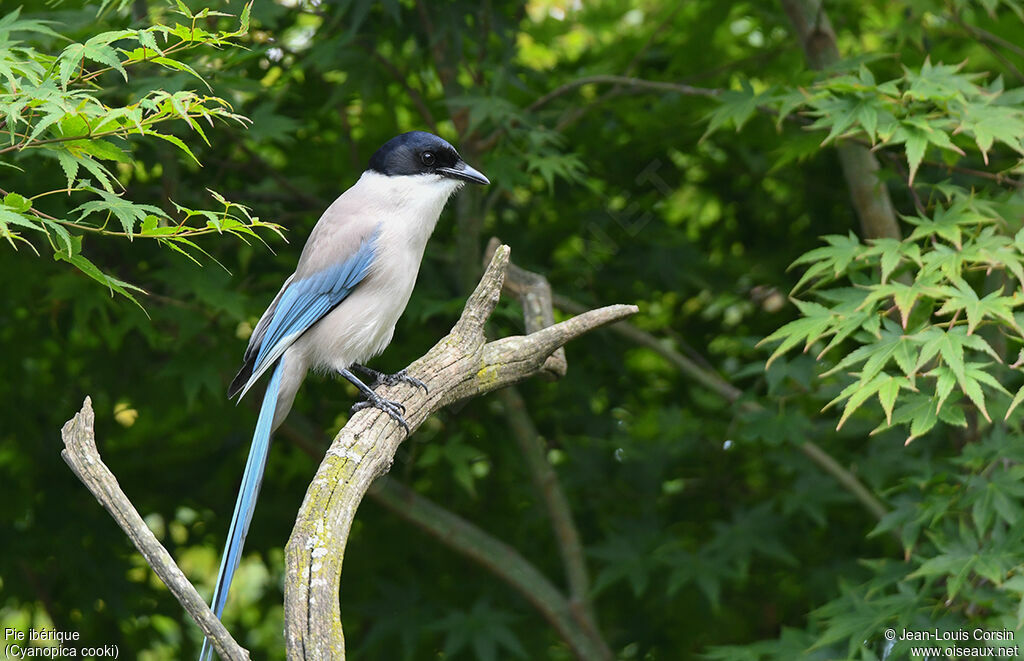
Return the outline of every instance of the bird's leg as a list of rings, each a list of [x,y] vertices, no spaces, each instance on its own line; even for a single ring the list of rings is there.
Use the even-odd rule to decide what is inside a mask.
[[[393,374],[386,374],[360,364],[353,364],[351,367],[362,373],[375,379],[374,385],[382,384],[391,386],[403,383],[422,388],[426,394],[429,394],[429,390],[425,383],[417,378],[408,375],[407,370],[403,369]]]
[[[338,373],[358,388],[367,400],[358,402],[352,406],[351,413],[355,413],[366,408],[376,408],[386,413],[404,428],[407,434],[411,433],[410,428],[403,416],[406,408],[400,403],[386,399],[376,394],[373,390],[347,369],[341,369]]]

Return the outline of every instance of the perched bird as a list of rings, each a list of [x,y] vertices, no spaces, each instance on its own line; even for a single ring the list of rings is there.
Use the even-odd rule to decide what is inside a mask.
[[[271,433],[281,424],[290,410],[297,391],[309,369],[338,373],[357,387],[366,398],[352,409],[379,408],[407,430],[403,405],[380,397],[350,370],[356,370],[373,379],[373,385],[406,382],[426,389],[422,382],[402,372],[388,376],[362,365],[387,347],[415,284],[425,246],[449,197],[466,183],[490,184],[484,175],[464,162],[451,144],[429,132],[415,131],[393,137],[372,156],[367,169],[356,183],[333,202],[322,215],[305,244],[295,270],[264,313],[249,340],[242,367],[229,388],[228,397],[243,396],[266,371],[270,374],[223,554],[211,608],[220,618],[238,564],[266,464]],[[204,661],[213,654],[210,641],[205,639],[200,659]]]

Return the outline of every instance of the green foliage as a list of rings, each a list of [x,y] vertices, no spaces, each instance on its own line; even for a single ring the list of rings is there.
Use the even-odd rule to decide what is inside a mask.
[[[868,576],[863,582],[844,582],[840,595],[812,613],[807,653],[832,649],[851,659],[908,658],[915,643],[882,639],[884,629],[956,631],[972,628],[1021,630],[1020,592],[1015,590],[1021,555],[1023,489],[1019,486],[1020,416],[1013,416],[1024,396],[1016,357],[1024,344],[1020,307],[1024,302],[1024,235],[1020,212],[1024,196],[1014,176],[1024,172],[1024,88],[1005,89],[1003,79],[978,72],[967,58],[954,67],[925,57],[919,66],[900,63],[901,75],[879,75],[893,67],[862,62],[841,66],[798,87],[776,85],[755,95],[748,84],[745,101],[728,98],[710,117],[716,128],[750,105],[775,113],[780,123],[792,118],[807,131],[825,133],[821,145],[858,143],[871,147],[905,192],[910,211],[901,216],[906,238],[858,238],[853,232],[824,236],[825,245],[805,252],[791,264],[802,271],[790,294],[800,315],[762,340],[776,345],[768,366],[796,348],[814,354],[820,380],[813,386],[829,396],[823,411],[837,410],[836,429],[868,421],[882,443],[892,427],[902,428],[906,443],[955,444],[951,452],[933,455],[924,466],[908,468],[886,491],[892,507],[872,533],[894,535],[904,548],[904,560],[883,558],[864,563]],[[790,658],[791,645],[785,639],[760,646],[749,658]],[[722,659],[740,648],[721,648]],[[988,643],[966,642],[983,652]]]
[[[781,341],[768,363],[801,343],[805,351],[818,344],[818,359],[837,350],[848,350],[823,376],[850,372],[855,378],[827,405],[843,404],[840,427],[865,403],[877,398],[886,418],[876,433],[894,424],[909,426],[908,442],[930,431],[938,421],[966,428],[965,412],[949,396],[955,392],[991,422],[985,392],[1011,396],[1001,383],[1014,374],[991,344],[997,341],[1004,353],[1024,344],[1024,334],[1014,312],[1024,301],[1024,230],[1018,226],[1018,193],[968,189],[946,180],[930,185],[926,201],[915,196],[917,214],[902,217],[913,231],[903,240],[884,238],[863,243],[853,235],[825,237],[828,245],[805,253],[792,265],[806,267],[793,292],[805,289],[814,300],[794,300],[802,315],[766,338],[766,342]],[[1013,105],[1024,89],[1004,93],[1000,84],[981,89],[975,82],[980,76],[961,72],[964,67],[934,66],[926,59],[918,72],[904,67],[904,77],[876,85],[874,76],[863,63],[857,75],[835,75],[814,86],[801,105],[817,120],[807,128],[829,130],[823,145],[841,136],[851,140],[862,134],[875,147],[904,144],[909,170],[907,185],[914,191],[914,178],[930,143],[966,156],[952,141],[951,134],[974,139],[963,147],[977,150],[986,164],[995,142],[1010,149],[1010,159],[1024,151],[1024,113]],[[1024,398],[1022,390],[1006,415]]]
[[[998,337],[1001,344],[1010,347],[1024,344],[1024,336],[1014,312],[1022,304],[1024,231],[1006,233],[1010,220],[999,215],[998,207],[961,189],[945,185],[946,200],[937,202],[930,215],[905,218],[914,230],[905,240],[880,239],[864,245],[854,235],[825,237],[829,246],[809,251],[793,264],[808,266],[794,290],[805,288],[818,301],[793,299],[803,315],[766,338],[766,342],[781,341],[768,363],[801,343],[805,351],[818,344],[817,358],[848,346],[843,342],[850,339],[859,345],[841,357],[823,376],[852,371],[855,378],[829,405],[845,403],[839,427],[864,403],[877,396],[887,421],[876,432],[896,423],[910,426],[909,441],[929,431],[939,420],[966,427],[964,415],[949,398],[955,388],[990,421],[984,391],[1009,394],[996,376],[1010,377],[1014,368],[996,367],[1004,362],[988,340]]]
[[[145,141],[160,140],[173,144],[198,165],[199,161],[184,141],[172,133],[183,125],[209,145],[202,123],[213,124],[214,120],[246,122],[225,99],[185,89],[172,92],[153,88],[129,103],[111,105],[103,100],[104,92],[96,80],[113,70],[128,82],[128,70],[151,64],[169,71],[183,71],[205,84],[201,75],[180,56],[199,46],[230,46],[249,30],[250,4],[244,7],[236,30],[209,31],[197,26],[198,21],[233,15],[206,9],[194,14],[180,1],[176,10],[188,23],[106,31],[49,53],[23,44],[21,38],[32,33],[67,42],[43,20],[23,19],[19,8],[0,19],[0,74],[6,83],[0,90],[0,130],[7,146],[0,147],[1,165],[23,171],[38,168],[41,158],[58,162],[66,177],[66,185],[52,190],[5,191],[0,214],[0,234],[14,250],[22,243],[39,255],[34,237],[44,237],[56,259],[65,261],[117,293],[135,300],[130,290],[143,291],[105,273],[81,253],[85,235],[151,239],[195,260],[193,255],[204,251],[192,239],[209,233],[227,233],[242,238],[259,238],[256,228],[279,229],[251,215],[248,208],[209,191],[221,208],[214,210],[191,210],[174,204],[174,215],[152,205],[134,202],[125,195],[124,179],[147,166],[137,155]],[[57,194],[82,203],[55,216],[41,209]],[[109,226],[116,219],[119,230]]]
[[[0,306],[0,469],[6,496],[0,519],[0,627],[78,630],[85,645],[117,644],[123,655],[156,660],[195,657],[201,635],[59,458],[57,431],[89,394],[94,400],[101,451],[126,491],[190,578],[208,598],[256,413],[223,398],[250,332],[287,274],[318,215],[357,178],[375,148],[401,130],[435,129],[495,182],[488,189],[464,189],[444,214],[427,251],[416,292],[378,369],[402,368],[449,330],[478,274],[482,246],[492,234],[511,244],[515,263],[548,276],[555,294],[586,306],[637,302],[643,339],[603,330],[567,346],[569,374],[557,383],[524,383],[521,393],[574,514],[587,563],[597,623],[617,659],[905,659],[910,647],[885,641],[885,628],[948,631],[1021,628],[1024,511],[1022,434],[1022,85],[1024,29],[1018,0],[825,2],[843,61],[811,73],[781,4],[662,0],[382,2],[195,3],[27,0],[0,17],[0,220],[4,306]],[[480,566],[370,500],[361,508],[346,549],[342,609],[350,654],[362,659],[574,658],[563,640],[531,603]],[[403,444],[389,475],[510,545],[564,592],[562,555],[500,403],[487,397],[444,410]],[[343,425],[356,391],[341,382],[310,376],[276,441],[225,622],[256,658],[283,659],[281,589],[284,543],[327,436]],[[834,145],[872,148],[900,219],[902,239],[861,235]],[[492,320],[492,336],[522,333],[521,313],[506,300]],[[697,96],[681,92],[680,83],[707,88]],[[144,302],[145,313],[109,290]]]
[[[513,658],[527,658],[526,652],[509,627],[515,618],[510,614],[496,610],[485,602],[479,600],[468,610],[454,612],[441,619],[435,626],[437,630],[446,632],[446,637],[443,654],[451,657],[466,649],[471,649],[475,658],[485,661],[493,661],[498,658],[498,651],[506,651]]]

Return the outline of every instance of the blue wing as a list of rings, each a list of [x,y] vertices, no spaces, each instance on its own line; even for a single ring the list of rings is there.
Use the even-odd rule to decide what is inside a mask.
[[[261,335],[254,334],[254,339],[260,344],[250,346],[246,353],[245,362],[229,392],[232,397],[236,392],[243,396],[262,374],[270,368],[291,344],[305,331],[346,298],[351,291],[366,275],[373,262],[377,232],[361,242],[356,251],[345,260],[302,279],[289,283],[281,294],[264,328],[257,328]]]

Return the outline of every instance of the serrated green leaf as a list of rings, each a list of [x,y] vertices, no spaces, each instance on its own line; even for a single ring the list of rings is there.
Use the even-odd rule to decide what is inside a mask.
[[[107,287],[112,294],[117,293],[127,298],[145,311],[132,292],[146,293],[143,289],[104,273],[94,264],[79,252],[62,251],[55,252],[55,259],[66,261],[71,264],[91,278]]]
[[[801,342],[805,342],[805,351],[814,342],[823,337],[836,322],[836,318],[828,308],[817,303],[801,301],[799,305],[804,317],[788,323],[761,341],[758,345],[782,340],[782,342],[771,355],[767,362],[768,367],[779,357]]]
[[[0,228],[7,230],[7,225],[14,225],[33,230],[41,230],[40,223],[31,217],[23,215],[10,208],[5,204],[0,204]]]
[[[937,414],[943,408],[943,404],[952,392],[957,382],[956,376],[948,367],[939,366],[929,374],[936,377],[935,394],[937,399],[936,408]]]
[[[938,412],[938,416],[941,421],[949,425],[966,428],[968,424],[966,418],[965,414],[962,408],[958,406],[950,404],[942,407]]]
[[[1020,404],[1024,399],[1024,387],[1021,387],[1013,398],[1007,411],[1004,417],[1004,420],[1008,420],[1010,416],[1013,412]]]
[[[909,393],[896,408],[893,413],[892,420],[892,425],[910,425],[910,434],[905,442],[907,444],[931,430],[938,421],[935,398],[927,395],[918,393]],[[875,433],[886,427],[884,423],[871,433]]]
[[[111,160],[124,163],[132,162],[130,156],[107,140],[99,139],[73,141],[67,145],[68,149],[72,151],[79,151],[104,160]]]
[[[901,338],[893,353],[893,357],[900,370],[908,377],[912,377],[916,372],[916,367],[918,355],[918,351],[912,342],[905,338]]]
[[[186,72],[203,83],[208,89],[212,89],[204,78],[190,66],[183,62],[167,57],[151,57],[149,61],[168,69]]]
[[[158,45],[152,30],[139,30],[136,34],[138,41],[141,46],[162,56],[164,52]]]
[[[78,156],[76,160],[98,180],[100,184],[106,192],[113,194],[114,189],[112,180],[113,178],[105,168],[99,163],[87,156]]]
[[[67,186],[69,189],[74,186],[76,180],[79,167],[79,163],[77,159],[64,149],[60,149],[55,152],[57,158],[67,178]]]
[[[907,159],[909,172],[908,177],[908,185],[913,186],[916,173],[925,155],[929,141],[926,133],[920,129],[915,127],[906,129],[906,135],[904,141],[906,159]]]
[[[878,399],[886,415],[887,424],[891,424],[893,408],[895,404],[899,391],[906,380],[898,377],[893,377],[889,376],[885,381],[878,389]]]
[[[986,420],[992,421],[986,409],[984,394],[977,379],[968,376],[963,379],[960,384],[962,390],[968,397],[978,408],[982,413]]]
[[[742,90],[728,90],[717,96],[719,104],[708,116],[708,127],[701,138],[702,141],[722,127],[731,123],[738,132],[744,125],[757,111],[762,100],[762,96],[754,92],[748,81],[741,80]]]
[[[166,217],[165,213],[157,207],[144,204],[138,204],[112,194],[106,191],[93,189],[102,199],[87,202],[72,210],[79,213],[79,219],[83,220],[92,214],[101,213],[110,214],[117,218],[129,239],[133,238],[135,222],[142,223],[149,214],[159,217]]]

